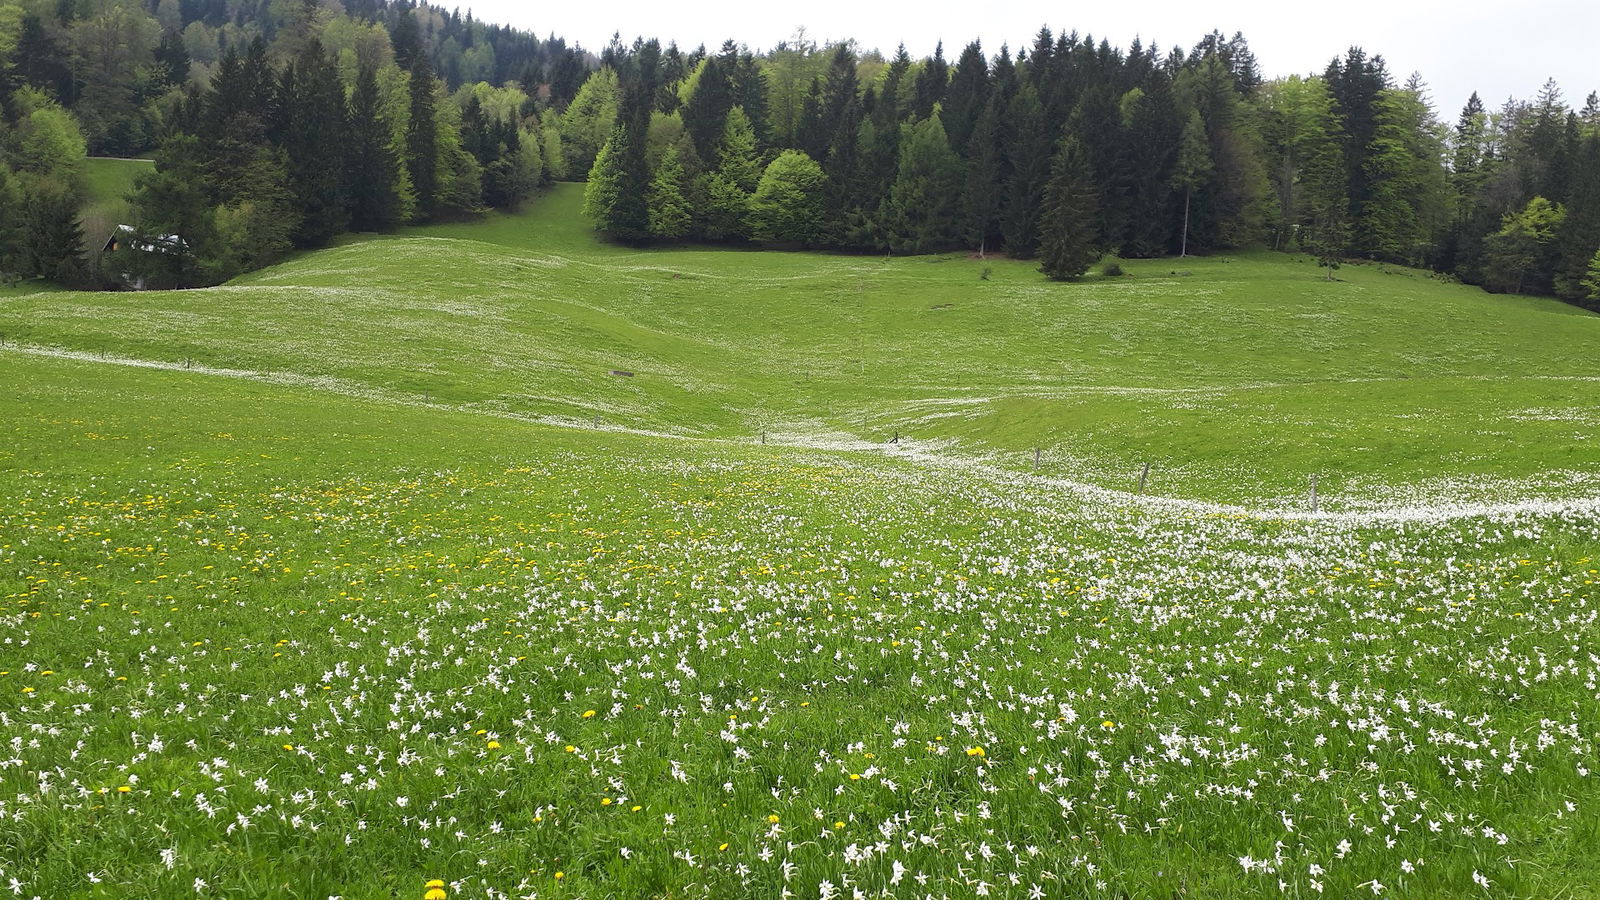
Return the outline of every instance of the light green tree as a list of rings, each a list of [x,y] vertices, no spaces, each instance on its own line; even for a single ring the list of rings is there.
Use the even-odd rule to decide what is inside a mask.
[[[1177,159],[1172,178],[1172,187],[1184,193],[1184,204],[1182,232],[1180,242],[1180,257],[1187,256],[1191,202],[1193,192],[1203,186],[1213,170],[1209,137],[1198,111],[1191,111],[1181,134]]]
[[[663,152],[652,177],[648,198],[648,229],[651,236],[662,239],[673,240],[681,238],[688,232],[691,220],[689,205],[685,198],[684,185],[684,171],[677,146],[668,146]]]
[[[797,150],[787,150],[773,160],[763,173],[751,202],[751,219],[753,236],[759,240],[782,242],[808,242],[816,239],[821,232],[822,201],[825,176],[820,166],[806,154]]]
[[[1537,195],[1519,212],[1505,216],[1500,230],[1486,238],[1487,274],[1492,285],[1501,289],[1519,293],[1523,290],[1528,276],[1543,260],[1546,249],[1555,238],[1565,218],[1563,207]]]
[[[1587,267],[1587,274],[1583,284],[1587,291],[1587,295],[1590,300],[1600,300],[1600,250],[1597,250]]]
[[[601,68],[589,76],[561,117],[560,126],[561,143],[565,154],[565,168],[570,173],[586,173],[592,169],[601,149],[610,137],[617,120],[618,96],[618,83],[616,73],[609,68]]]

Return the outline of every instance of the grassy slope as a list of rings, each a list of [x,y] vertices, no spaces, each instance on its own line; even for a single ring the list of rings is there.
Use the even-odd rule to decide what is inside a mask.
[[[201,374],[0,354],[0,579],[1,865],[28,897],[193,897],[196,877],[216,896],[417,898],[430,877],[450,881],[450,898],[819,896],[846,873],[870,895],[917,896],[922,874],[949,897],[1098,896],[1126,898],[1252,897],[1369,895],[1372,879],[1401,896],[1475,896],[1478,872],[1503,896],[1595,898],[1599,822],[1594,689],[1597,530],[1593,518],[1540,516],[1358,528],[1088,502],[1051,486],[855,456],[560,430]],[[1271,873],[1238,863],[1278,857]]]
[[[1402,488],[1457,497],[1591,490],[1600,448],[1589,436],[1600,423],[1593,378],[1600,372],[1600,319],[1551,301],[1501,297],[1376,267],[1348,268],[1330,285],[1308,261],[1277,255],[1125,263],[1131,278],[1046,284],[1029,263],[945,257],[899,258],[685,249],[636,250],[598,244],[576,216],[580,187],[564,184],[523,215],[406,231],[311,254],[215,290],[169,294],[42,295],[0,302],[0,327],[39,345],[329,377],[386,394],[618,426],[750,439],[761,431],[943,441],[1020,466],[1042,447],[1047,470],[1123,487],[1144,461],[1156,464],[1152,491],[1233,501],[1294,497],[1314,472],[1334,502],[1370,502]]]
[[[138,176],[154,169],[152,162],[147,160],[108,158],[89,158],[86,162],[84,171],[88,197],[82,217],[85,224],[101,228],[126,223],[128,211],[127,197],[131,192]],[[85,235],[88,242],[97,245],[109,235],[97,232]]]

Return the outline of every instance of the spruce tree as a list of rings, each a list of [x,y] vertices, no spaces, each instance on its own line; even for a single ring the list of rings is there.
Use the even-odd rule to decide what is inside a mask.
[[[327,57],[320,42],[313,38],[283,75],[280,84],[280,116],[278,141],[285,151],[290,188],[299,212],[299,225],[293,234],[294,242],[301,247],[319,247],[346,228],[348,213],[345,187],[347,170],[334,161],[341,160],[348,149],[345,95],[334,63]]]
[[[1046,189],[1040,226],[1040,269],[1049,279],[1059,281],[1079,278],[1099,257],[1096,221],[1098,217],[1096,193],[1090,175],[1086,153],[1076,138],[1068,137],[1060,142],[1052,164],[1051,177]]]
[[[890,190],[888,218],[890,249],[903,253],[923,253],[958,246],[962,238],[961,208],[963,177],[961,161],[950,147],[939,115],[935,113],[926,119],[904,126],[895,181]]]
[[[1039,218],[1044,188],[1050,177],[1051,157],[1051,129],[1045,120],[1035,87],[1030,83],[1021,86],[1008,108],[1006,118],[1014,135],[1007,147],[1007,160],[1011,171],[1002,218],[1002,230],[1007,254],[1017,258],[1030,258],[1037,254],[1039,237]]]
[[[723,59],[717,56],[708,56],[689,80],[691,91],[685,99],[681,114],[684,126],[693,140],[697,153],[712,166],[717,164],[717,145],[722,134],[726,118],[735,101],[733,87]]]
[[[690,210],[685,195],[685,177],[678,150],[675,146],[668,146],[662,155],[651,181],[648,200],[648,230],[651,236],[659,239],[674,240],[681,238],[688,233],[691,222]]]
[[[407,165],[415,198],[417,219],[424,220],[431,218],[439,205],[439,154],[435,96],[435,81],[431,68],[419,54],[412,67],[409,87],[410,113],[407,135]]]
[[[999,96],[991,96],[973,126],[966,146],[962,207],[963,241],[983,252],[1000,236],[1000,217],[1003,206],[999,147],[997,141]]]
[[[78,218],[81,197],[71,186],[51,178],[35,178],[24,182],[21,193],[23,200],[20,220],[20,273],[26,276],[36,276],[62,283],[73,284],[82,274],[82,254],[84,237]]]
[[[375,69],[369,65],[361,65],[350,101],[349,117],[350,127],[346,166],[350,228],[354,231],[384,231],[400,223],[400,165],[391,142],[392,131],[381,110],[381,100]]]
[[[1597,249],[1587,266],[1586,274],[1583,284],[1586,289],[1586,298],[1591,301],[1600,301],[1600,249]]]
[[[952,148],[965,158],[975,128],[980,117],[988,107],[990,88],[990,74],[987,60],[978,41],[973,41],[965,47],[952,74],[941,110],[941,116]]]
[[[915,77],[911,112],[917,119],[925,119],[931,115],[935,106],[944,99],[948,87],[949,75],[949,67],[944,57],[941,40],[936,46],[934,56],[925,63]]]
[[[1561,227],[1556,246],[1557,259],[1553,282],[1557,296],[1570,300],[1590,300],[1585,279],[1590,276],[1589,267],[1593,250],[1600,247],[1600,131],[1584,138],[1575,153],[1573,170],[1568,195],[1567,216]]]

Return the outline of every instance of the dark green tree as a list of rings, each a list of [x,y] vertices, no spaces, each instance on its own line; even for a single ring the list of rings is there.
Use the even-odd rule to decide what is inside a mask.
[[[1101,254],[1098,247],[1097,198],[1084,149],[1075,138],[1069,137],[1061,141],[1052,162],[1051,177],[1046,189],[1040,226],[1040,270],[1051,280],[1071,280],[1082,276]]]
[[[903,253],[924,253],[959,246],[963,233],[961,215],[963,172],[961,160],[950,147],[939,115],[935,113],[927,118],[903,127],[896,177],[888,197],[889,246],[893,251]]]
[[[407,132],[407,164],[416,202],[417,219],[427,220],[436,212],[439,200],[438,166],[439,156],[435,93],[436,83],[431,69],[426,60],[419,55],[411,67],[409,87],[410,113]]]
[[[964,163],[962,210],[963,239],[966,244],[977,247],[981,253],[1001,240],[1001,215],[1003,208],[1003,196],[1000,148],[997,141],[1000,97],[991,95],[968,137]]]
[[[911,113],[915,118],[924,119],[931,115],[935,106],[944,99],[949,79],[949,67],[943,55],[942,40],[937,44],[933,57],[925,62],[915,77]]]
[[[78,220],[81,195],[72,185],[47,177],[24,179],[21,191],[22,203],[17,254],[20,274],[71,284],[77,283],[83,273],[82,255],[84,236]]]
[[[990,74],[987,60],[978,41],[973,41],[964,48],[953,71],[941,108],[941,115],[951,146],[964,157],[980,117],[988,107],[990,88]]]
[[[347,170],[339,164],[349,147],[345,97],[336,66],[313,37],[280,78],[277,138],[286,155],[290,189],[299,213],[299,225],[292,235],[297,247],[324,246],[332,237],[343,231],[348,223],[346,188]]]
[[[1038,252],[1039,218],[1044,189],[1050,177],[1051,163],[1052,129],[1046,121],[1034,84],[1027,83],[1021,86],[1010,104],[1006,118],[1012,136],[1005,151],[1011,172],[1002,215],[1002,230],[1007,254],[1017,258],[1031,258]]]
[[[384,117],[375,67],[363,64],[359,69],[349,108],[349,138],[345,163],[348,188],[349,224],[352,231],[385,231],[399,224],[401,208],[399,189],[401,168],[393,148],[391,127]]]

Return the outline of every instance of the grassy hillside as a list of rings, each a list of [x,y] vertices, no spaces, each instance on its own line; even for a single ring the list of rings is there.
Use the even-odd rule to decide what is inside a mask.
[[[148,160],[105,158],[89,158],[84,166],[88,197],[82,216],[86,234],[86,241],[95,248],[102,244],[112,228],[127,221],[129,208],[126,198],[132,192],[137,176],[153,170],[153,163]]]
[[[1596,510],[1386,524],[1294,521],[1111,500],[1031,479],[849,454],[577,432],[229,377],[0,353],[0,579],[1,868],[29,895],[86,897],[265,896],[421,897],[427,879],[447,881],[450,897],[824,896],[846,876],[873,896],[922,897],[931,879],[944,896],[1260,897],[1369,894],[1372,880],[1405,896],[1466,896],[1488,877],[1495,896],[1594,897],[1596,824]]]
[[[37,296],[0,303],[0,327],[34,345],[318,378],[349,391],[616,428],[792,442],[887,441],[898,432],[909,446],[1029,468],[1037,447],[1044,472],[1125,489],[1148,461],[1153,493],[1227,501],[1301,503],[1308,476],[1318,474],[1327,503],[1351,509],[1394,502],[1397,496],[1457,500],[1588,493],[1596,489],[1600,318],[1551,301],[1493,296],[1396,268],[1352,267],[1330,284],[1310,261],[1276,254],[1125,263],[1129,277],[1062,285],[1044,282],[1031,263],[951,257],[891,258],[700,249],[635,250],[598,244],[577,214],[582,188],[565,184],[523,214],[349,242],[205,292]]]
[[[212,290],[146,294],[0,293],[0,801],[0,882],[19,896],[387,898],[462,898],[995,897],[1600,897],[1600,666],[1600,504],[1594,483],[1600,319],[1542,301],[1490,296],[1404,272],[1348,268],[1330,285],[1309,262],[1274,255],[1127,264],[1131,277],[1047,285],[1025,262],[603,247],[574,219],[577,189],[563,186],[529,213],[349,242]],[[1285,514],[1314,472],[1339,515]],[[1145,460],[1157,463],[1150,498],[1123,491]]]

